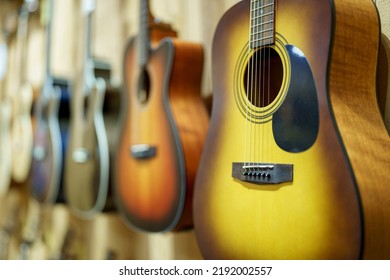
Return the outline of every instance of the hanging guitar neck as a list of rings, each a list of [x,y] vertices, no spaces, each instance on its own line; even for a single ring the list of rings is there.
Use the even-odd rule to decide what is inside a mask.
[[[150,37],[152,44],[157,43],[162,39],[165,37],[177,37],[177,32],[173,28],[171,24],[162,21],[154,16],[152,12],[149,3],[148,5],[148,18],[150,33]],[[146,1],[144,2],[148,2],[150,1]]]

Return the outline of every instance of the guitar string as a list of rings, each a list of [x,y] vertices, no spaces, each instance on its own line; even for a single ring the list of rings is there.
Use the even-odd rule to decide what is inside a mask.
[[[251,74],[252,76],[251,80],[252,80],[251,96],[250,101],[251,99],[251,105],[256,104],[256,100],[257,96],[256,92],[257,86],[257,71],[258,67],[257,62],[257,54],[255,42],[256,42],[256,38],[255,34],[252,33],[252,37],[254,41],[253,44],[253,51],[251,63],[252,63],[252,70]],[[250,135],[251,143],[250,164],[250,166],[254,166],[254,155],[256,147],[255,142],[255,136],[254,127],[255,125],[252,119],[250,123],[251,125],[251,137]],[[256,28],[256,12],[255,14],[257,4],[258,4],[256,0],[254,2],[254,13],[251,15],[254,16],[253,23],[253,27]],[[250,171],[254,171],[253,168],[250,168]],[[253,32],[253,28],[251,31]]]
[[[267,81],[267,104],[270,104],[271,101],[270,96],[270,78],[271,74],[270,70],[271,58],[271,48],[270,45],[267,49],[268,54],[267,55],[268,65],[267,74],[268,72]],[[269,162],[270,162],[269,153],[271,152],[270,147],[269,138],[270,140],[269,129],[268,132],[268,137],[266,138],[267,156],[266,161]],[[267,17],[272,17],[270,13],[266,13],[269,14]],[[268,1],[271,2],[273,1]],[[269,32],[268,30],[267,33]]]
[[[260,112],[260,121],[261,119],[261,108],[262,98],[261,96],[262,88],[261,78],[264,74],[262,67],[263,55],[262,51],[261,40],[260,41],[260,46],[256,46],[260,49],[256,49],[256,55],[255,59],[256,63],[256,75],[255,79],[256,83],[255,94],[256,98],[255,99],[255,110]],[[261,146],[259,145],[259,141],[264,136],[261,130],[258,129],[261,127],[255,118],[253,123],[257,132],[254,136],[254,161],[253,166],[256,166],[256,162],[260,159],[259,154],[261,151]],[[261,34],[259,34],[260,27],[262,23],[261,11],[262,1],[257,1],[255,12],[256,15],[255,28],[257,35],[256,39],[259,43],[259,36],[261,39]],[[253,169],[256,171],[256,168]]]
[[[248,99],[250,95],[249,91],[250,89],[250,79],[251,71],[250,58],[251,52],[252,38],[251,34],[252,22],[252,12],[253,0],[251,0],[250,5],[250,17],[249,30],[249,34],[248,55],[248,60],[247,67],[246,72],[247,70],[246,85],[246,94],[247,98],[244,99],[246,104],[244,104],[245,106],[245,123],[244,144],[244,168],[248,165],[248,161],[247,156],[249,152],[248,149],[248,121],[249,123],[248,114],[248,108],[250,104],[250,100],[248,103]]]
[[[255,44],[254,49],[254,51],[252,59],[252,65],[254,65],[254,71],[251,73],[255,76],[252,76],[252,85],[253,83],[251,102],[254,109],[256,111],[258,85],[257,80],[258,74],[258,56],[257,47]],[[256,125],[254,121],[252,119],[251,124],[252,128],[254,127],[253,132],[251,135],[251,143],[253,146],[253,151],[251,155],[252,156],[251,161],[251,166],[255,166],[256,140]],[[258,1],[256,1],[254,7],[253,13],[254,17],[253,27],[251,31],[252,31],[252,35],[256,43],[256,36],[257,36],[254,31],[257,27],[257,24],[258,18],[256,14],[257,7],[258,3]],[[249,170],[254,171],[254,167]]]
[[[257,106],[260,101],[261,103],[260,97],[258,93],[261,91],[260,87],[259,78],[262,74],[261,63],[261,52],[259,53],[257,44],[254,48],[254,58],[251,63],[254,64],[255,71],[254,72],[254,77],[252,77],[253,82],[254,86],[252,90],[254,96],[252,97],[253,111],[253,115],[251,124],[253,128],[253,134],[251,138],[253,147],[251,167],[252,166],[254,167],[250,170],[253,172],[257,171],[254,166],[256,165],[256,156],[258,145],[257,146],[258,132],[256,120],[256,116]],[[256,42],[258,38],[257,30],[258,26],[259,16],[258,18],[259,1],[256,1],[253,13],[255,17],[254,21],[254,25],[252,31]]]
[[[260,115],[259,124],[258,126],[261,132],[261,135],[259,139],[259,156],[258,161],[262,160],[262,153],[264,150],[264,140],[265,138],[264,127],[262,123],[263,117],[264,117],[263,112],[263,107],[265,103],[264,96],[264,63],[265,59],[264,50],[265,50],[262,30],[263,20],[263,16],[262,18],[263,13],[264,1],[262,0],[260,2],[260,6],[258,11],[258,15],[260,20],[259,26],[258,27],[260,31],[259,38],[260,36],[260,64],[261,74],[259,77],[259,83],[260,87],[259,91],[260,99],[260,105],[259,109]]]

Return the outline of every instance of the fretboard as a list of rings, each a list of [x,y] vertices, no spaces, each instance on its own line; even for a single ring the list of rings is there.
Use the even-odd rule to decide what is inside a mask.
[[[84,90],[87,93],[94,82],[95,77],[94,76],[94,69],[92,51],[93,47],[92,43],[93,39],[93,15],[95,8],[95,0],[83,0],[84,27],[85,28],[83,36],[84,42],[83,40],[84,45],[83,60],[84,62],[82,66],[84,71],[83,70]]]
[[[275,33],[275,0],[251,0],[250,11],[250,47],[253,49],[272,44],[274,43]]]
[[[145,67],[147,65],[149,58],[150,47],[149,20],[149,1],[147,0],[141,0],[140,5],[140,20],[139,41],[139,63],[141,67]]]
[[[16,72],[21,73],[17,76],[19,80],[17,83],[19,85],[25,82],[27,74],[24,65],[27,59],[27,38],[28,20],[29,16],[28,3],[24,2],[19,12],[18,20],[17,37],[16,52],[17,62],[16,64],[18,68]]]
[[[54,1],[52,0],[47,0],[41,3],[41,19],[42,23],[45,27],[46,31],[45,43],[46,47],[45,62],[45,71],[46,79],[49,79],[51,76],[51,68],[50,70],[51,62],[51,57],[52,25],[52,18]]]

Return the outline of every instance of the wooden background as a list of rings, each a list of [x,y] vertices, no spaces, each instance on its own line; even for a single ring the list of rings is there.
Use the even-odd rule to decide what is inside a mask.
[[[78,259],[103,259],[107,258],[130,259],[201,259],[193,231],[181,233],[148,234],[136,232],[126,226],[115,213],[106,213],[91,221],[82,221],[75,217],[62,205],[57,205],[52,209],[43,235],[33,246],[32,258],[40,259],[45,258],[54,258],[64,245],[67,235],[74,237],[67,241],[66,250],[70,257]],[[151,0],[151,10],[156,17],[172,24],[181,39],[202,43],[205,49],[204,77],[202,87],[202,93],[205,97],[211,94],[211,69],[210,60],[212,39],[216,25],[225,11],[240,0]],[[96,0],[96,10],[94,22],[94,45],[93,50],[94,56],[105,60],[111,64],[113,73],[112,85],[121,85],[121,74],[123,51],[127,40],[138,31],[139,0]],[[77,65],[78,50],[82,47],[78,41],[81,12],[81,0],[55,0],[56,5],[54,17],[53,56],[52,68],[54,75],[72,80],[75,74],[75,65]],[[39,21],[39,17],[37,13],[30,18],[29,52],[26,64],[29,80],[32,84],[37,93],[43,81],[44,33]],[[382,30],[390,39],[390,0],[376,0],[382,20]],[[7,211],[7,201],[20,192],[17,188],[13,188],[7,198],[0,198],[0,216],[4,216]],[[11,245],[13,251],[10,258],[17,258],[18,243],[15,239]],[[12,94],[18,86],[8,82],[8,94]],[[15,68],[11,63],[10,70],[10,76],[17,75]],[[11,62],[14,58],[14,42],[11,42]],[[30,201],[29,208],[34,207],[34,203]]]

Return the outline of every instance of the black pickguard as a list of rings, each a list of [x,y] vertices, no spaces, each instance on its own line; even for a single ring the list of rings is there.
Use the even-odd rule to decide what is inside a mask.
[[[294,153],[306,151],[313,145],[317,137],[319,129],[319,107],[316,88],[313,75],[309,64],[305,56],[297,47],[290,45],[285,45],[289,56],[291,67],[291,76],[289,88],[285,99],[279,109],[273,114],[273,132],[275,140],[279,147],[285,151]]]

